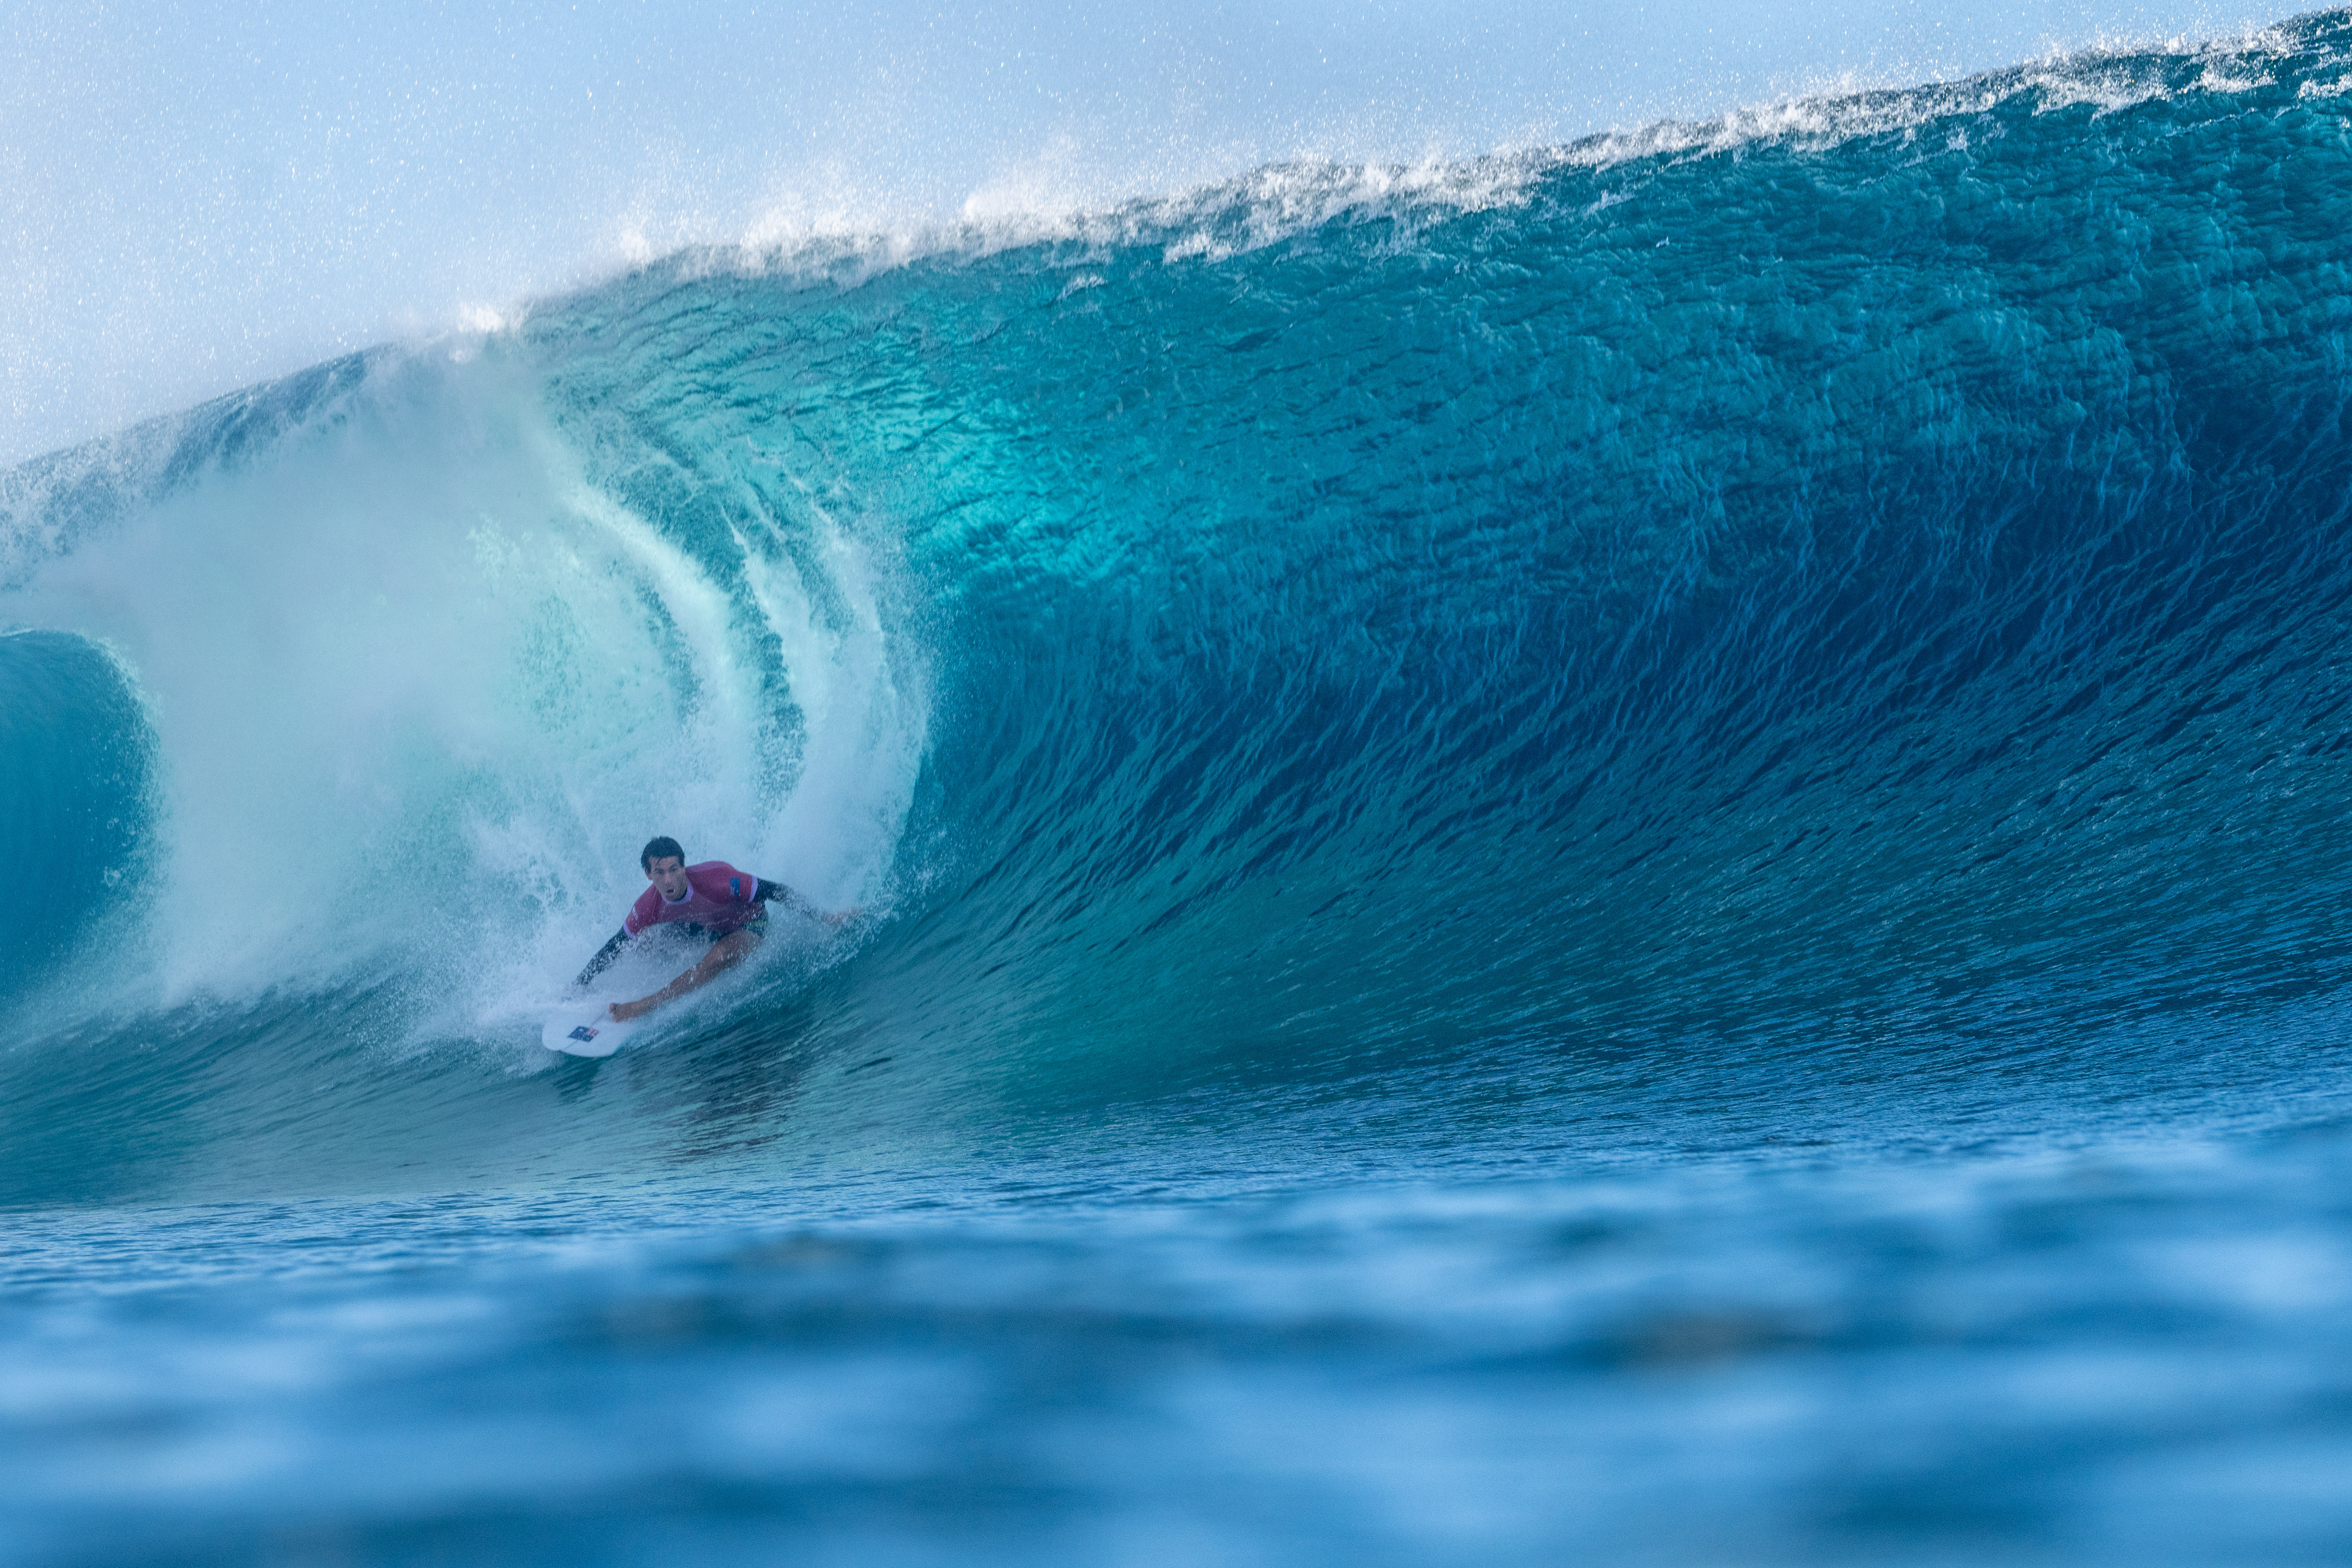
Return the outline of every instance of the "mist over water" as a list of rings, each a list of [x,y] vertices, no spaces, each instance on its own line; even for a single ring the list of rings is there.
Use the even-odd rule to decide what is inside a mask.
[[[883,4],[844,13],[758,5],[508,1],[458,9],[352,0],[238,15],[190,4],[65,5],[26,0],[0,19],[0,461],[17,461],[376,342],[512,321],[531,300],[693,244],[772,246],[816,234],[903,235],[940,224],[1054,216],[1181,191],[1293,159],[1417,165],[1860,87],[1896,88],[2077,49],[2234,34],[2278,19],[2260,5],[2199,1],[1990,0],[1959,9],[1891,0],[1569,6],[1497,0],[1388,7],[1286,0],[1269,5]]]
[[[17,465],[0,477],[0,818],[24,872],[0,984],[0,1500],[26,1562],[322,1561],[2117,1562],[2333,1560],[2348,1542],[2345,1096],[2347,615],[2352,613],[2352,16],[2332,11],[2241,37],[2000,60],[1927,84],[1745,101],[1584,137],[1494,129],[1521,76],[1458,99],[1460,156],[1310,156],[1231,110],[1256,89],[1220,64],[1204,121],[1233,133],[1165,182],[1104,153],[1097,199],[967,175],[1051,120],[913,160],[928,187],[841,176],[881,210],[646,229],[639,260],[472,325],[378,344]],[[601,1061],[543,1051],[539,1019],[643,885],[635,857],[656,831],[858,916],[839,931],[784,910],[753,960]],[[650,992],[698,951],[667,939],[633,948],[607,992]],[[1468,13],[1399,22],[1442,55]]]

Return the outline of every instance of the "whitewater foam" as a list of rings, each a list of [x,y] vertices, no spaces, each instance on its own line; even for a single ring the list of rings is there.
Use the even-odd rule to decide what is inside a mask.
[[[596,944],[634,894],[636,846],[662,830],[846,903],[877,890],[921,747],[920,681],[902,691],[880,619],[884,587],[841,530],[788,555],[776,531],[735,533],[704,559],[595,485],[539,405],[525,356],[511,339],[472,356],[391,358],[299,426],[274,435],[265,460],[212,462],[106,514],[15,535],[19,584],[5,602],[12,619],[75,631],[118,653],[157,737],[156,865],[142,891],[155,1005],[397,972],[428,994],[470,975],[499,996],[549,986]],[[823,625],[797,574],[810,567],[844,574],[827,587],[844,624]]]

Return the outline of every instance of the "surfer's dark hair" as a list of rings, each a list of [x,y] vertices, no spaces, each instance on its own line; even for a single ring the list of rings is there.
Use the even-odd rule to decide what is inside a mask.
[[[649,873],[652,860],[661,858],[675,858],[683,862],[684,853],[680,845],[674,839],[666,836],[655,837],[646,844],[641,854],[641,869]]]

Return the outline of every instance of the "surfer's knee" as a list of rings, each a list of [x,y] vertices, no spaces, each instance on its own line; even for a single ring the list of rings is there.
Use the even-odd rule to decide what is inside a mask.
[[[712,972],[730,966],[746,956],[757,943],[758,938],[755,933],[740,931],[726,934],[714,943],[702,961],[702,967]]]

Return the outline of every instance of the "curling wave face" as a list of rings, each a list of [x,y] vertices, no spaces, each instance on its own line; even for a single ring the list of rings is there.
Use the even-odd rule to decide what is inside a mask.
[[[2079,1110],[2082,1078],[2189,1098],[2273,1077],[2340,985],[2346,680],[2338,651],[2352,586],[2352,20],[2333,12],[2230,48],[2110,57],[1420,174],[1301,168],[1041,231],[782,255],[682,254],[467,342],[375,353],[10,475],[2,621],[107,654],[140,705],[135,942],[13,1004],[36,1043],[0,1060],[8,1096],[38,1108],[0,1190],[15,1200],[514,1180],[1046,1137],[1075,1110],[1221,1086],[1225,1113],[1392,1098],[1415,1137],[1535,1103],[1617,1107],[1596,1148],[1679,1138],[1677,1116],[1854,1121],[2012,1080],[2011,1120]],[[531,1009],[611,928],[653,830],[874,913],[848,940],[775,942],[757,973],[680,1012],[661,1048],[549,1098],[527,1037]],[[94,696],[58,733],[133,733]]]

